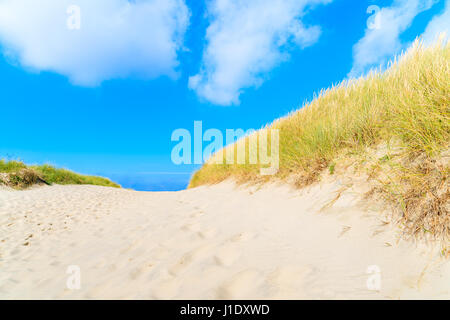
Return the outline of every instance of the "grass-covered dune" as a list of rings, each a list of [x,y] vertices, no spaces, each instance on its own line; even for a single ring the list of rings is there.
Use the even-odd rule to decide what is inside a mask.
[[[48,165],[37,165],[29,166],[19,161],[10,161],[0,160],[0,185],[6,185],[18,189],[22,189],[35,184],[55,184],[66,185],[71,184],[80,185],[84,184],[120,188],[120,186],[106,178],[101,177],[81,175],[65,169],[61,169]]]
[[[448,184],[449,168],[448,160],[450,124],[450,48],[448,42],[441,40],[427,48],[418,41],[404,54],[396,59],[384,73],[373,72],[364,78],[346,81],[321,92],[315,100],[283,118],[277,120],[267,128],[279,130],[279,172],[270,178],[259,176],[259,165],[235,164],[217,165],[210,161],[194,174],[190,182],[190,187],[216,183],[231,178],[239,182],[263,182],[269,179],[283,179],[295,177],[295,184],[300,187],[318,180],[323,172],[333,173],[343,159],[357,159],[372,180],[376,181],[377,191],[394,201],[402,210],[405,221],[413,233],[429,232],[435,235],[443,235],[450,240],[450,216],[448,206],[450,195]],[[381,146],[388,146],[385,152],[374,159],[374,151]],[[246,136],[246,144],[248,148],[250,138]]]

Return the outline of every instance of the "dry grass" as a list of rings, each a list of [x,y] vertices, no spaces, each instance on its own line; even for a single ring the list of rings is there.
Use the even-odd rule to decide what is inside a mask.
[[[367,149],[382,144],[389,144],[394,141],[399,144],[398,153],[393,157],[381,158],[371,176],[377,183],[378,191],[401,208],[405,224],[412,234],[429,233],[433,235],[450,239],[450,226],[448,205],[449,195],[448,178],[449,168],[448,161],[442,161],[442,155],[448,151],[450,127],[450,71],[449,67],[450,45],[442,40],[427,48],[418,41],[404,54],[394,61],[385,73],[373,72],[365,78],[347,81],[321,92],[318,98],[286,117],[275,121],[269,128],[280,129],[280,170],[272,179],[283,179],[293,176],[297,177],[296,186],[301,187],[316,181],[326,168],[332,172],[339,156],[345,153],[347,157],[364,155]],[[218,165],[207,163],[191,178],[190,187],[215,183],[231,178],[239,182],[265,182],[268,178],[259,176],[259,167],[255,165]],[[385,179],[377,179],[382,172]]]

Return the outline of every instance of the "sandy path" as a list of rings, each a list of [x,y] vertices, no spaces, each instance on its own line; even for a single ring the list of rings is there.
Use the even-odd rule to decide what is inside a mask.
[[[386,221],[379,206],[361,200],[362,189],[349,186],[336,178],[299,191],[280,186],[267,185],[260,189],[237,187],[230,183],[174,193],[147,193],[90,186],[65,186],[43,187],[21,192],[0,190],[0,298],[51,299],[108,298],[167,299],[250,299],[261,298],[316,299],[361,298],[365,299],[402,298],[450,298],[450,264],[438,254],[438,249],[399,240],[398,229]],[[67,289],[67,268],[72,265],[80,266],[81,289]]]

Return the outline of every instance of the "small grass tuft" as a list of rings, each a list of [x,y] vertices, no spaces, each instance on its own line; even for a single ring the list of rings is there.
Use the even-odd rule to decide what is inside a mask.
[[[336,162],[335,164],[334,162],[330,164],[329,169],[329,174],[332,175],[334,174],[335,170]]]

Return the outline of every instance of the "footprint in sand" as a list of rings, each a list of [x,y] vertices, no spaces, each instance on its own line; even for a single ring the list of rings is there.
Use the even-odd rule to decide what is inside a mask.
[[[213,228],[209,228],[202,230],[197,233],[201,238],[205,239],[209,239],[214,237],[217,233],[217,229]]]
[[[230,238],[230,241],[234,242],[245,241],[249,240],[255,237],[255,235],[253,233],[249,232],[243,232],[238,234],[237,234]]]
[[[314,271],[312,267],[306,266],[295,266],[287,265],[279,267],[272,272],[268,275],[267,280],[273,290],[273,297],[279,299],[283,299],[294,298],[296,299],[307,298],[306,291],[301,288],[305,288],[305,282],[307,282],[309,277]]]
[[[152,270],[154,265],[155,264],[147,262],[145,263],[144,263],[139,266],[132,269],[129,275],[132,280],[136,280],[143,277],[144,276],[148,275]]]
[[[202,229],[201,228],[200,224],[196,223],[189,223],[187,224],[182,226],[181,229],[181,230],[185,231],[194,232],[198,232]]]
[[[126,247],[121,250],[120,249],[120,254],[122,255],[127,253],[135,249],[141,245],[142,245],[143,241],[144,240],[139,239],[132,242],[132,243],[127,245]]]
[[[217,294],[219,299],[231,300],[234,299],[245,299],[245,298],[257,296],[260,288],[264,282],[264,280],[261,274],[258,270],[254,269],[247,269],[236,274],[228,281],[223,284],[218,290]]]
[[[204,212],[202,211],[197,212],[193,213],[190,217],[196,219],[194,218],[198,218],[204,215]]]
[[[175,276],[183,272],[193,263],[199,261],[201,261],[209,256],[210,255],[208,255],[212,248],[212,245],[207,244],[209,245],[204,245],[197,248],[189,252],[182,256],[180,260],[173,266],[168,270],[170,274],[171,274]]]
[[[238,245],[231,244],[223,247],[219,249],[214,258],[217,264],[221,266],[228,267],[230,266],[239,258],[240,254],[239,250],[237,246]]]
[[[129,274],[131,280],[137,280],[142,274],[144,270],[143,268],[136,267],[132,269]]]

